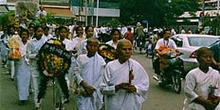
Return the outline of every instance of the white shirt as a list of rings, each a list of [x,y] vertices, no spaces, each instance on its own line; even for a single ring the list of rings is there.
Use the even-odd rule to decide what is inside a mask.
[[[113,40],[111,40],[105,43],[115,48],[116,49],[117,48],[117,44],[115,44],[114,45]]]
[[[218,87],[218,89],[216,89],[214,95],[219,96],[220,96],[220,74],[215,70],[210,67],[209,66],[209,70],[206,74],[197,67],[189,72],[186,77],[185,85],[184,90],[186,98],[185,98],[184,102],[184,106],[182,110],[206,110],[202,105],[192,102],[194,100],[199,96],[204,97],[202,98],[207,99],[208,97],[209,91],[209,87],[212,86]],[[218,105],[215,110],[220,110],[220,105]]]
[[[172,39],[164,40],[166,39],[162,38],[158,40],[156,44],[155,49],[160,49],[158,48],[162,45],[164,45],[172,49],[177,49],[177,47],[175,43]]]
[[[70,51],[74,49],[75,45],[72,44],[74,43],[70,40],[65,38],[62,42],[63,42],[64,45],[65,43],[65,47],[67,51]]]

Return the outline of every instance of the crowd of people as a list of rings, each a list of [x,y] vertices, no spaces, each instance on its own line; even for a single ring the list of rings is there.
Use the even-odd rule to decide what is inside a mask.
[[[140,110],[142,104],[146,99],[147,93],[149,86],[149,80],[147,72],[144,69],[138,62],[131,58],[133,43],[133,33],[131,33],[131,29],[129,29],[129,33],[126,33],[126,38],[122,39],[123,37],[120,30],[116,28],[111,29],[109,36],[110,40],[106,42],[101,42],[113,47],[116,51],[117,59],[109,62],[105,61],[104,57],[98,54],[99,44],[101,43],[94,33],[94,27],[90,26],[83,27],[79,25],[74,27],[72,33],[71,32],[68,26],[59,26],[55,29],[57,34],[49,32],[50,27],[38,25],[40,26],[31,25],[27,28],[17,27],[11,25],[3,28],[3,33],[1,36],[1,58],[3,67],[7,69],[9,74],[11,74],[10,78],[14,81],[17,88],[19,105],[25,105],[29,98],[30,92],[33,92],[34,97],[35,109],[40,110],[41,106],[47,90],[48,83],[50,83],[52,78],[47,76],[41,68],[39,68],[39,53],[43,45],[51,39],[56,39],[61,41],[65,45],[65,49],[71,54],[71,62],[69,70],[65,73],[58,76],[53,76],[58,80],[58,84],[62,92],[61,91],[60,97],[62,97],[62,101],[56,103],[69,103],[70,97],[74,93],[77,109],[82,110],[99,110],[104,107],[107,110],[117,109]],[[60,106],[55,103],[55,110],[61,110]],[[15,55],[14,50],[19,52],[17,56]],[[119,102],[122,106],[118,106]],[[122,100],[126,98],[128,100]],[[10,55],[13,53],[14,56]]]
[[[154,28],[151,34],[147,34],[144,30],[146,30],[139,21],[135,28],[131,27],[123,27],[113,28],[110,26],[95,27],[89,26],[84,27],[80,25],[72,24],[70,26],[60,25],[30,25],[26,27],[11,25],[2,28],[1,37],[1,43],[0,47],[2,64],[4,68],[9,69],[8,73],[12,81],[14,81],[17,88],[19,105],[25,105],[32,91],[34,96],[35,109],[40,110],[43,99],[46,93],[48,84],[51,80],[39,66],[39,53],[43,45],[51,39],[56,39],[60,41],[64,44],[66,52],[67,50],[71,56],[71,61],[69,69],[59,76],[55,76],[61,90],[60,96],[62,99],[61,103],[58,100],[54,110],[62,110],[58,104],[69,103],[70,97],[74,93],[76,104],[78,110],[100,110],[101,108],[105,108],[105,110],[141,110],[142,104],[146,99],[149,86],[149,77],[147,73],[140,63],[131,58],[132,53],[134,48],[139,48],[141,54],[142,49],[146,49],[145,38],[148,38],[152,45],[151,49],[155,51],[156,58],[164,53],[159,49],[162,45],[173,49],[174,51],[179,52],[175,43],[170,37],[172,34],[176,34],[175,29],[160,29]],[[220,48],[219,43],[210,49],[205,47],[198,49],[197,54],[197,59],[199,63],[199,67],[190,71],[186,77],[185,88],[186,98],[183,110],[206,110],[218,110],[218,104],[220,100],[219,94],[220,94],[219,90],[209,96],[210,86],[219,88],[220,74],[214,69],[218,69],[220,64],[219,53]],[[106,44],[112,47],[116,50],[116,60],[106,62],[105,58],[98,53],[100,43]],[[158,75],[159,67],[159,59],[154,66],[155,71]],[[19,56],[13,57],[12,58],[12,53]],[[186,32],[182,28],[181,33]],[[211,64],[215,65],[213,70]],[[47,13],[41,11],[43,15]],[[14,53],[19,52],[18,55]],[[52,84],[58,84],[56,83],[52,82]],[[188,32],[191,33],[190,29]]]

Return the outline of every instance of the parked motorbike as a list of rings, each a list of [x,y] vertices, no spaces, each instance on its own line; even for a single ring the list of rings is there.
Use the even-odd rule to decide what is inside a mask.
[[[174,90],[173,91],[179,94],[181,91],[181,76],[184,70],[183,67],[183,62],[179,56],[182,54],[174,52],[170,52],[164,55],[160,58],[160,63],[163,63],[161,64],[160,65],[160,70],[158,74],[152,77],[156,80],[157,80],[160,86],[172,86],[170,87]]]

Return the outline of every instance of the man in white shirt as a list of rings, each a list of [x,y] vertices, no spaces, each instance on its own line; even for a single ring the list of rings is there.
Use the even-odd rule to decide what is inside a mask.
[[[156,74],[159,74],[160,70],[159,58],[164,54],[163,48],[162,47],[168,48],[172,50],[173,51],[180,52],[177,48],[176,43],[171,39],[170,38],[171,34],[171,30],[169,29],[165,29],[164,32],[163,38],[159,39],[156,44],[155,49],[156,56],[153,63],[153,67],[155,71]],[[159,82],[160,84],[160,81]]]

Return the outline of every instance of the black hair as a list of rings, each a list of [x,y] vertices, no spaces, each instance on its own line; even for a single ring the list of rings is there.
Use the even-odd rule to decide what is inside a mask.
[[[166,34],[167,31],[170,31],[171,33],[171,29],[170,28],[166,28],[163,32],[163,35]]]
[[[119,29],[113,28],[110,33],[110,37],[112,38],[113,34],[117,31],[119,34],[119,39],[122,39],[122,37],[121,33]]]
[[[127,30],[130,31],[131,31],[131,27],[128,27]]]
[[[10,25],[7,27],[7,31],[8,35],[14,34],[15,33],[10,33],[10,29],[12,28],[15,29],[13,25]]]
[[[20,30],[19,36],[21,37],[22,33],[25,32],[29,35],[29,31],[28,30],[23,28],[23,29]]]
[[[117,31],[121,37],[121,33],[119,29],[113,28],[110,33],[110,36],[113,36],[114,32],[116,32]]]
[[[76,33],[78,33],[79,28],[83,28],[82,29],[84,28],[81,26],[77,26],[76,29]]]
[[[49,28],[50,27],[46,26],[42,29],[47,30],[49,30]]]
[[[196,53],[196,57],[198,58],[202,56],[204,53],[204,51],[210,51],[211,53],[211,49],[207,47],[202,47],[198,49]]]
[[[59,29],[59,33],[62,29],[66,29],[64,30],[68,31],[67,27],[63,26],[59,26],[58,31]]]
[[[90,27],[93,29],[93,26],[89,26],[91,25],[87,26],[86,26],[85,31],[86,35],[88,30]]]
[[[41,25],[38,25],[34,27],[34,33],[36,33],[36,31],[40,28],[44,29],[43,28]],[[33,38],[36,38],[36,34],[34,34]]]
[[[36,26],[35,26],[34,30],[35,34],[38,28],[42,28],[42,29],[44,28],[40,25]]]

